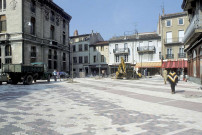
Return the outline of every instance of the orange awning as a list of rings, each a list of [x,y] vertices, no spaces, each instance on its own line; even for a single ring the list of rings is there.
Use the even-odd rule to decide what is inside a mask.
[[[161,68],[161,64],[162,66],[161,62],[141,62],[143,63],[138,63],[136,64],[136,68]]]

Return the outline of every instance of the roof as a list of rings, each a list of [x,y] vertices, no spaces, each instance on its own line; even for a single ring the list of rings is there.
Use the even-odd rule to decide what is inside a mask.
[[[92,35],[90,34],[81,34],[83,35],[74,36],[70,36],[71,40],[73,38],[84,37]]]
[[[98,42],[92,45],[109,45],[109,41],[102,41]]]
[[[148,40],[157,39],[161,39],[161,38],[158,34],[153,32],[154,33],[140,33],[137,35],[123,36],[118,37],[114,37],[110,39],[110,42],[115,42],[126,41],[141,40]]]
[[[52,9],[54,9],[56,11],[62,16],[69,21],[73,18],[60,7],[52,1],[50,0],[38,0],[38,2],[39,2],[46,5]]]
[[[166,14],[162,16],[161,15],[161,19],[175,18],[176,17],[187,16],[187,12],[180,12],[178,13]]]

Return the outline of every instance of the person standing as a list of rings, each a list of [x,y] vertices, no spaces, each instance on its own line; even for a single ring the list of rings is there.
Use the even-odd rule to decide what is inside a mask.
[[[53,73],[54,79],[56,82],[57,80],[57,71],[55,69]]]
[[[167,78],[171,85],[171,93],[174,94],[175,94],[175,86],[176,86],[178,82],[178,78],[177,74],[173,71],[172,71],[168,74],[168,78]]]
[[[166,84],[167,80],[167,70],[164,70],[163,73],[164,80],[164,84]]]

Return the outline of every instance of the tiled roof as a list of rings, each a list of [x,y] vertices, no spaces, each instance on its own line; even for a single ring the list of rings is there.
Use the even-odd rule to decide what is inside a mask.
[[[109,41],[101,41],[94,44],[89,45],[91,46],[95,46],[102,45],[109,45]]]
[[[70,36],[70,38],[74,38],[83,37],[91,35],[92,34],[81,34],[83,35],[74,36]]]
[[[139,33],[137,37],[137,35],[123,36],[118,37],[114,37],[110,39],[110,42],[117,41],[124,41],[131,40],[129,41],[134,40],[146,40],[157,39],[161,39],[161,38],[158,34],[154,33],[140,33],[140,35]]]
[[[174,17],[185,16],[187,15],[187,12],[180,12],[178,13],[166,14],[160,17],[163,19],[172,18]]]

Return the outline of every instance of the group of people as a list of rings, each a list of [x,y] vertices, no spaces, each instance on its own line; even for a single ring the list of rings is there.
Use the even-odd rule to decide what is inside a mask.
[[[171,93],[174,94],[175,94],[175,86],[177,85],[178,81],[178,77],[175,71],[174,73],[174,69],[173,71],[172,69],[168,75],[167,70],[164,70],[163,72],[164,82],[165,85],[168,80],[171,86]]]
[[[57,79],[60,79],[61,82],[60,72],[56,70],[54,70],[53,73],[54,81],[57,81]]]

